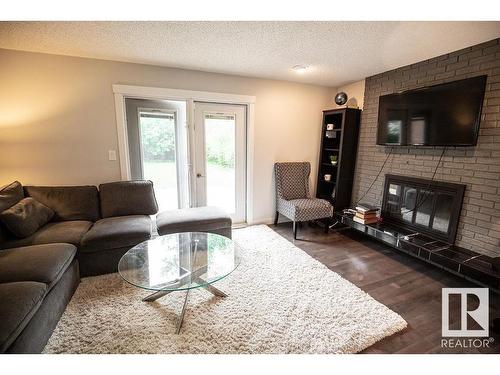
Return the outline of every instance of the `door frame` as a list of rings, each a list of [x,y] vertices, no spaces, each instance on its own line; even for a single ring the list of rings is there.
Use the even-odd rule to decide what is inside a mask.
[[[194,129],[194,102],[202,102],[226,104],[238,104],[247,106],[246,119],[246,223],[251,225],[254,221],[253,206],[253,176],[254,172],[253,168],[254,152],[254,125],[256,96],[223,93],[152,87],[113,84],[112,89],[114,96],[116,121],[118,148],[121,178],[123,180],[129,180],[131,176],[130,170],[129,149],[127,133],[125,98],[144,99],[171,100],[179,100],[186,101],[186,109],[187,130],[190,134]],[[191,146],[188,141],[188,161],[190,181],[190,185],[193,186],[192,173]]]

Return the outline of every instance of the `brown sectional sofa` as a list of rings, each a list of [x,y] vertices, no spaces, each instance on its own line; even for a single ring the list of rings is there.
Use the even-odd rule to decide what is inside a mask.
[[[31,197],[54,211],[54,215],[51,221],[27,238],[17,238],[9,233],[0,222],[0,249],[5,249],[23,246],[36,245],[52,243],[68,243],[77,247],[77,258],[80,264],[80,273],[82,277],[116,272],[119,259],[127,250],[139,243],[150,238],[152,231],[152,222],[150,216],[157,213],[158,208],[151,181],[125,181],[102,184],[98,188],[94,186],[74,186],[58,187],[24,186],[24,197]]]
[[[0,222],[0,353],[34,353],[41,352],[78,285],[81,277],[116,272],[119,259],[129,249],[139,243],[150,238],[152,233],[152,221],[149,215],[155,214],[158,209],[151,181],[126,181],[99,185],[99,190],[94,186],[79,186],[57,187],[23,186],[16,182],[0,189],[0,211],[4,211],[26,197],[31,197],[54,211],[51,221],[26,238],[17,238]]]
[[[0,214],[13,207],[28,196],[54,211],[51,220],[26,238],[16,237],[0,222],[0,353],[37,353],[42,351],[78,285],[81,277],[116,272],[119,259],[130,248],[152,237],[153,224],[150,215],[156,214],[158,210],[152,183],[148,181],[125,181],[102,184],[98,186],[67,186],[63,187],[23,186],[16,182],[0,188]],[[157,217],[158,231],[160,235],[177,232],[190,231],[212,232],[231,237],[231,219],[225,212],[215,207],[201,207],[160,213]]]

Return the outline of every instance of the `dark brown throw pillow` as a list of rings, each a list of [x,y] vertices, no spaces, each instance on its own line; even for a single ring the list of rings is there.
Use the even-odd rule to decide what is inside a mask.
[[[38,202],[32,198],[28,197],[23,199],[13,206],[6,210],[0,213],[0,220],[11,233],[20,238],[25,238],[33,234],[53,217],[54,211],[48,207]]]
[[[7,209],[11,207],[20,201],[24,198],[24,194],[23,187],[20,182],[16,181],[11,183],[0,188],[0,213]]]

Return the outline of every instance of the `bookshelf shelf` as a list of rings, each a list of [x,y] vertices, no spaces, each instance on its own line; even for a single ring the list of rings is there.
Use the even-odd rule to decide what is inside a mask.
[[[323,117],[318,174],[316,197],[329,200],[337,211],[349,207],[351,198],[352,183],[353,179],[357,149],[361,110],[352,108],[343,108],[339,109],[323,111]],[[331,181],[324,181],[325,174],[331,174]],[[333,125],[333,129],[327,130],[327,125]],[[331,164],[331,160],[336,160],[337,164]]]
[[[335,181],[328,181],[325,180],[321,181],[321,183],[333,185],[337,184],[336,183]]]

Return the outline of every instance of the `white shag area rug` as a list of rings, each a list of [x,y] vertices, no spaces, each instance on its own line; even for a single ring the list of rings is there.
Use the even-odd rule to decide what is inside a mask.
[[[43,353],[356,353],[384,338],[404,329],[408,325],[403,318],[314,259],[266,226],[262,225],[235,230],[234,239],[242,249],[240,265],[231,275],[213,285],[229,294],[226,298],[215,297],[205,290],[197,289],[191,291],[183,326],[179,336],[174,333],[177,316],[182,306],[184,292],[175,292],[151,303],[142,302],[141,298],[151,293],[126,284],[117,273],[83,279],[45,348]]]

